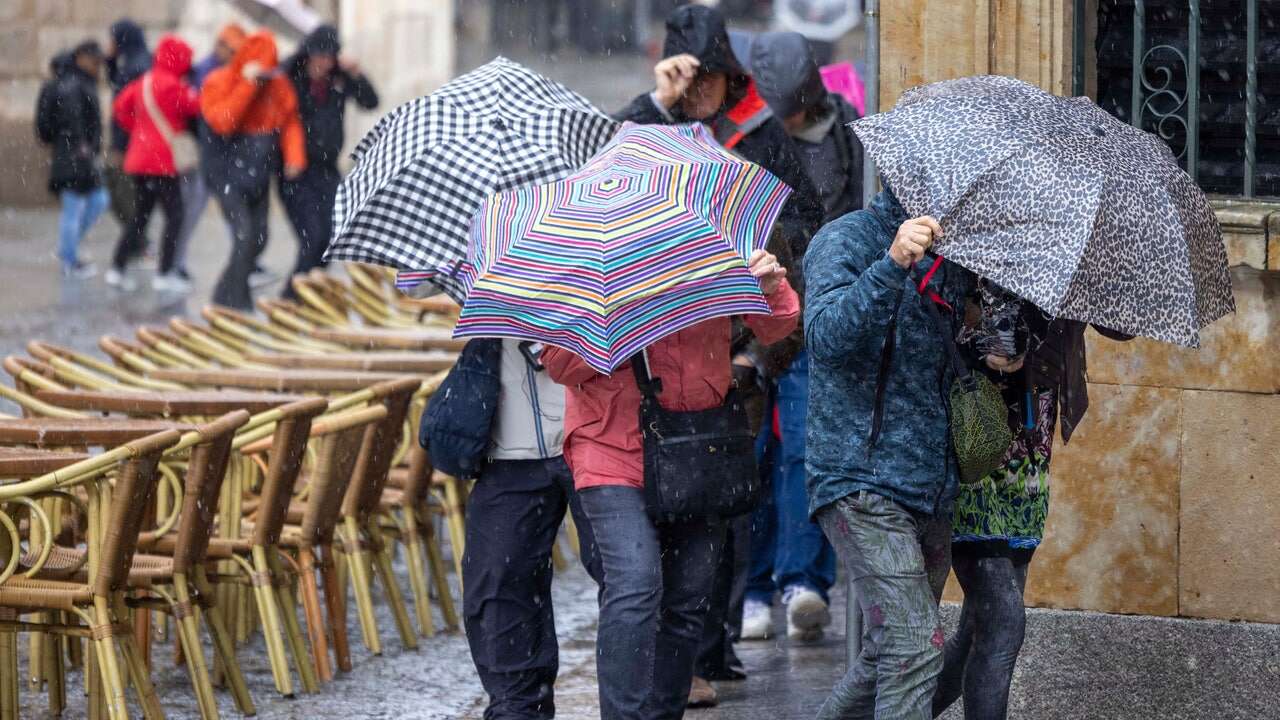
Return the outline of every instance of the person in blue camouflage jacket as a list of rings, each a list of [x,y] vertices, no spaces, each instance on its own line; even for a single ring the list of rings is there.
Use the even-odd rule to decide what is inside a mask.
[[[949,566],[950,531],[949,510],[958,488],[958,469],[949,440],[947,400],[953,376],[938,329],[926,311],[926,301],[962,309],[974,276],[952,263],[937,263],[927,252],[942,230],[932,217],[909,218],[888,188],[869,207],[828,224],[815,237],[806,254],[805,337],[811,363],[806,465],[811,514],[819,522],[854,583],[864,627],[862,655],[837,685],[817,717],[930,718],[932,697],[942,665],[943,634],[937,605]]]

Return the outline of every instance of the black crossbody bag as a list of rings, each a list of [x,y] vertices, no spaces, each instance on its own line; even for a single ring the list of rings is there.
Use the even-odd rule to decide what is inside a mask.
[[[762,490],[754,452],[755,439],[750,431],[746,408],[735,388],[730,389],[722,405],[701,411],[670,411],[661,407],[657,396],[661,391],[661,378],[650,378],[643,352],[631,358],[633,372],[642,395],[639,414],[644,460],[644,489],[648,513],[655,523],[667,523],[696,518],[728,518],[751,512]]]

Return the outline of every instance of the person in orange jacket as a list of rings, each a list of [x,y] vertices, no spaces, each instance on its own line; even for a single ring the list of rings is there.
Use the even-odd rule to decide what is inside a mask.
[[[270,33],[261,31],[248,36],[228,64],[212,72],[203,84],[201,98],[202,114],[211,133],[206,168],[208,180],[234,233],[232,255],[216,286],[213,299],[214,303],[242,310],[252,310],[253,302],[249,279],[267,242],[270,180],[282,166],[285,178],[297,178],[307,166],[305,140],[295,92],[289,80],[279,72],[276,43]]]
[[[152,286],[158,291],[185,291],[190,285],[174,275],[174,261],[184,210],[173,143],[199,112],[197,93],[185,80],[193,54],[190,46],[178,37],[167,34],[157,45],[152,68],[122,89],[113,103],[113,115],[116,122],[129,136],[123,168],[134,184],[137,201],[136,212],[124,229],[114,254],[112,266],[104,278],[109,285],[128,290],[135,284],[126,274],[128,260],[141,253],[145,242],[145,229],[157,203],[163,207],[165,219],[159,269]]]

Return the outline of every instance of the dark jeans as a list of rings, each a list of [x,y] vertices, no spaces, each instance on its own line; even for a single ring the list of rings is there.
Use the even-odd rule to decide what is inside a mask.
[[[930,720],[932,701],[943,662],[944,632],[941,625],[938,604],[949,571],[951,527],[948,516],[927,517],[911,511],[887,498],[862,490],[826,506],[818,511],[818,521],[831,541],[852,582],[863,619],[862,651],[858,661],[849,668],[817,715],[818,720]]]
[[[746,591],[747,599],[771,605],[773,593],[797,585],[817,591],[825,600],[835,578],[835,553],[820,528],[810,520],[805,467],[805,435],[808,393],[808,355],[802,351],[777,381],[772,406],[768,408],[758,448],[762,471],[771,484],[753,516],[750,553],[751,565]],[[776,434],[772,422],[773,407],[777,407],[778,421]]]
[[[464,622],[474,664],[490,700],[484,715],[485,720],[523,720],[555,717],[553,688],[558,670],[558,650],[551,594],[552,577],[551,550],[567,508],[571,510],[579,535],[583,564],[597,581],[601,574],[594,550],[594,536],[573,489],[573,479],[562,457],[543,460],[502,460],[489,462],[468,499],[466,518],[466,548],[463,559]]]
[[[939,715],[963,695],[964,717],[968,720],[1003,720],[1007,715],[1008,695],[1017,658],[1023,643],[1025,628],[1024,594],[1029,561],[1028,554],[1015,557],[979,555],[965,550],[966,542],[953,545],[952,567],[965,594],[957,633],[946,642],[944,667],[934,699],[934,716]]]
[[[734,649],[733,643],[740,635],[751,539],[751,514],[727,521],[724,546],[717,563],[710,602],[705,620],[694,675],[710,680],[731,680],[744,678],[743,666]]]
[[[323,256],[331,241],[334,203],[341,176],[336,168],[323,165],[309,166],[298,179],[292,181],[281,178],[279,186],[282,201],[291,224],[297,236],[298,244],[297,260],[292,274],[304,273],[324,265]],[[286,297],[293,297],[292,284],[286,281],[284,292]]]
[[[145,244],[145,232],[152,213],[158,203],[162,206],[165,217],[159,271],[161,275],[169,273],[173,268],[176,249],[184,217],[184,207],[182,195],[177,177],[155,176],[133,176],[136,201],[135,211],[125,226],[113,256],[113,267],[122,272],[129,260],[143,251]]]
[[[270,193],[265,191],[258,195],[248,195],[228,185],[223,188],[215,187],[225,219],[232,229],[233,241],[231,256],[215,288],[213,299],[214,303],[241,310],[253,311],[253,302],[249,279],[257,264],[257,260],[266,247],[268,234],[268,214]]]
[[[597,649],[597,672],[602,720],[667,720],[683,718],[715,569],[724,535],[724,524],[719,520],[702,520],[656,525],[647,516],[642,489],[611,486],[585,489],[580,493],[581,503],[595,533],[603,569]]]

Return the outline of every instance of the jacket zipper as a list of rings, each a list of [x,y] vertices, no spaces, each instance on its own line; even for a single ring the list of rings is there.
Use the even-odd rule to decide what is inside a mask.
[[[546,459],[548,455],[544,433],[538,392],[535,372],[532,367],[525,363],[527,376],[530,390],[530,398],[532,405],[538,449],[542,459]]]

